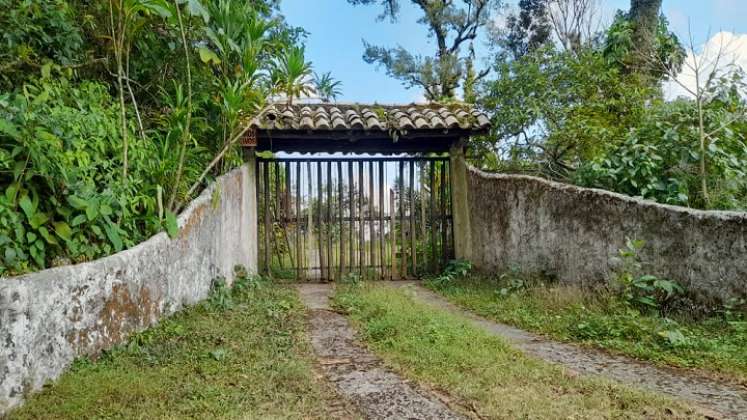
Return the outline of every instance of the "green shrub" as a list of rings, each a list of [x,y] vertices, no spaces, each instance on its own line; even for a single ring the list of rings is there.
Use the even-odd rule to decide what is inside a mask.
[[[675,306],[677,299],[682,298],[685,292],[684,288],[675,281],[660,278],[647,274],[641,274],[642,266],[639,257],[639,252],[646,243],[640,240],[632,240],[628,238],[625,247],[617,252],[622,265],[618,271],[617,281],[620,295],[624,301],[629,305],[643,311],[657,310],[662,316],[666,316]]]
[[[0,89],[11,89],[28,80],[29,74],[39,74],[39,66],[53,63],[61,65],[69,65],[77,63],[83,55],[84,43],[82,31],[76,19],[76,12],[69,2],[62,0],[0,0],[0,26],[2,30],[0,37]]]

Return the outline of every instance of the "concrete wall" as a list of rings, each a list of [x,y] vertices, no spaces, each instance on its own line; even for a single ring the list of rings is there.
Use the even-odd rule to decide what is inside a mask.
[[[231,282],[235,265],[242,265],[250,271],[256,270],[256,223],[253,167],[245,165],[220,178],[191,203],[178,219],[180,230],[178,237],[172,240],[163,232],[133,248],[99,260],[72,266],[58,267],[23,276],[0,279],[0,416],[11,407],[20,403],[26,393],[40,389],[45,383],[58,377],[76,357],[95,354],[125,340],[130,333],[143,329],[184,306],[196,303],[207,296],[213,279],[221,275]]]
[[[640,254],[647,273],[678,281],[704,301],[720,300],[747,295],[747,213],[695,210],[658,204],[600,190],[580,188],[526,176],[487,174],[471,168],[469,176],[469,190],[472,248],[471,260],[479,270],[500,271],[516,268],[526,273],[555,275],[560,281],[594,285],[614,277],[615,262],[613,258],[624,245],[626,237],[645,240],[647,244]]]

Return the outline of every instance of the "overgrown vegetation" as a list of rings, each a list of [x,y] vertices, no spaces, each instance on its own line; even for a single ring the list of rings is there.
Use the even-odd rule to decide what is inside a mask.
[[[619,13],[609,28],[600,27],[594,2],[586,0],[543,0],[520,3],[519,15],[510,16],[508,30],[498,32],[496,39],[495,78],[483,84],[478,102],[493,115],[494,129],[490,136],[476,142],[475,163],[489,170],[529,173],[579,185],[602,188],[665,203],[708,209],[746,209],[747,201],[747,93],[744,70],[730,65],[723,55],[727,47],[702,59],[695,45],[684,46],[669,29],[667,20],[659,14],[661,1],[633,1],[630,13]],[[696,86],[684,86],[688,96],[671,101],[665,99],[664,82],[676,79],[684,65],[685,69],[697,74]]]
[[[475,413],[481,418],[684,418],[698,418],[695,412],[679,403],[597,379],[572,377],[558,367],[528,358],[502,340],[478,329],[463,319],[417,302],[406,290],[380,285],[365,284],[339,288],[333,302],[352,317],[364,340],[393,368],[407,377],[445,392],[453,403]]]
[[[482,108],[492,116],[493,126],[490,135],[471,140],[471,161],[485,170],[526,173],[584,186],[602,188],[664,203],[707,209],[747,209],[747,85],[744,70],[729,62],[730,45],[722,45],[718,51],[701,51],[691,38],[687,46],[670,29],[669,23],[661,13],[662,0],[631,0],[628,12],[619,11],[609,26],[602,18],[602,4],[595,0],[521,0],[512,9],[511,2],[496,0],[440,2],[393,0],[347,0],[353,4],[380,4],[383,10],[379,18],[396,20],[404,3],[411,3],[422,15],[417,23],[424,25],[437,46],[434,56],[415,56],[402,48],[375,47],[364,42],[364,61],[384,68],[387,74],[402,81],[406,87],[421,89],[428,100],[447,103],[462,100]],[[482,41],[490,48],[485,60],[493,65],[477,71],[473,42]],[[666,96],[665,84],[679,84],[686,96],[672,99]],[[683,70],[694,76],[695,86],[678,81]],[[501,24],[493,17],[502,14],[506,17]]]
[[[673,281],[641,273],[637,252],[643,243],[628,240],[628,246],[620,252],[621,266],[617,282],[606,288],[590,290],[576,286],[557,284],[551,280],[523,275],[516,270],[493,277],[468,275],[444,281],[443,276],[427,282],[428,286],[454,302],[487,318],[544,334],[556,339],[607,349],[641,359],[678,367],[699,368],[716,375],[740,381],[747,380],[747,318],[745,314],[745,302],[733,301],[706,313],[692,305],[682,287]]]
[[[230,289],[217,281],[215,291],[207,301],[164,320],[157,326],[132,337],[128,343],[105,353],[96,361],[81,359],[56,383],[29,398],[24,406],[9,414],[9,419],[138,418],[334,418],[333,407],[340,407],[329,387],[314,374],[308,348],[304,336],[304,310],[293,290],[264,280],[242,278]]]
[[[268,97],[286,95],[288,101],[311,90],[311,70],[301,45],[305,32],[287,25],[278,13],[276,0],[114,0],[95,2],[72,0],[0,1],[0,24],[3,28],[0,74],[0,276],[14,275],[56,265],[85,261],[130,247],[162,229],[176,233],[176,215],[207,182],[242,162],[236,145],[247,125],[242,123],[261,112]],[[326,84],[334,83],[328,74]]]

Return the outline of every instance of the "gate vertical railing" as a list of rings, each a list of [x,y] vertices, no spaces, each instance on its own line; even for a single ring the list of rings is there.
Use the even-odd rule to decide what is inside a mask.
[[[353,275],[368,279],[408,279],[438,272],[454,254],[449,167],[449,157],[347,157],[343,158],[256,158],[260,272],[277,277],[314,280],[337,280]]]

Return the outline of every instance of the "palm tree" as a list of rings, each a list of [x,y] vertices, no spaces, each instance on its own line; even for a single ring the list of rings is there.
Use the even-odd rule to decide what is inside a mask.
[[[293,98],[295,98],[312,93],[313,89],[310,80],[312,73],[311,63],[306,61],[305,56],[305,51],[303,47],[292,47],[285,51],[275,62],[272,74],[272,78],[275,85],[286,97],[288,106],[292,105]]]
[[[338,96],[342,94],[341,88],[342,82],[331,77],[331,72],[328,72],[321,75],[314,73],[313,83],[315,91],[322,101],[327,102],[331,100],[336,100]]]

